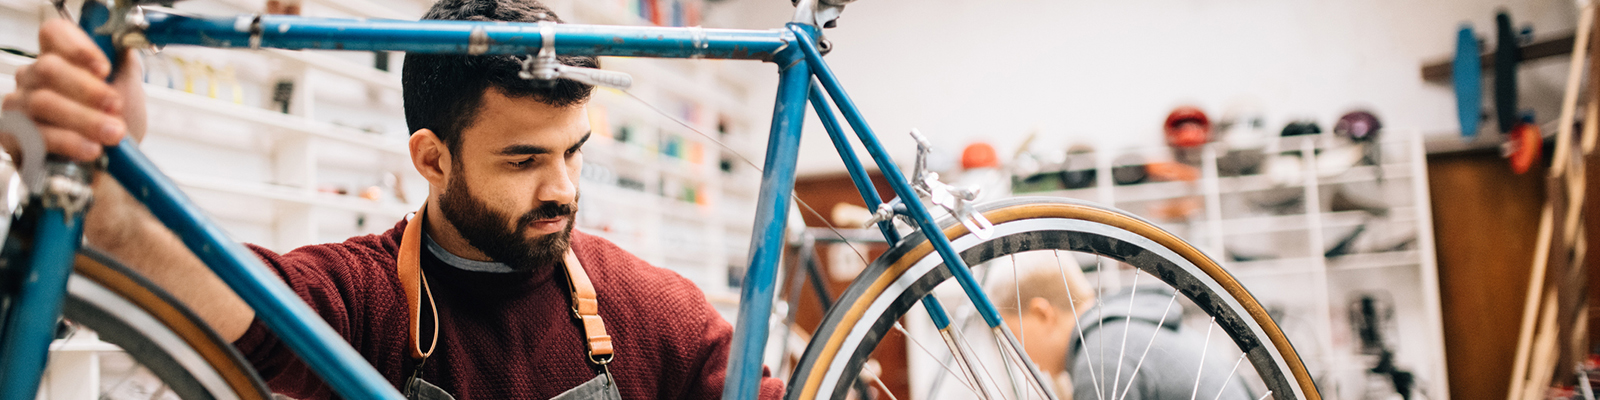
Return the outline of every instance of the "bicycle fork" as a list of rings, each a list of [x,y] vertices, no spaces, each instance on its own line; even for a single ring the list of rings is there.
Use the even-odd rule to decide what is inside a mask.
[[[89,185],[92,171],[82,164],[52,160],[44,164],[47,172],[29,200],[12,231],[33,233],[31,238],[24,234],[12,235],[7,239],[32,242],[18,242],[24,245],[8,248],[25,250],[8,251],[0,261],[6,266],[22,268],[5,275],[15,280],[8,283],[5,291],[11,295],[11,306],[0,328],[0,400],[34,400],[48,356],[49,346],[54,337],[74,259],[81,242],[85,215],[92,196],[92,189]],[[43,157],[41,153],[26,156]]]

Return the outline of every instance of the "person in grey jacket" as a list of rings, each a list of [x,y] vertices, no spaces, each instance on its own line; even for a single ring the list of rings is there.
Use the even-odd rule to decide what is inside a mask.
[[[1236,350],[1218,343],[1230,343],[1218,333],[1207,351],[1204,330],[1184,329],[1181,303],[1168,304],[1173,297],[1173,289],[1159,282],[1117,289],[1099,300],[1078,265],[1063,255],[1063,268],[1058,269],[1054,258],[1018,257],[1020,279],[1014,284],[1004,278],[990,291],[1005,320],[1041,371],[1055,377],[1058,395],[1083,400],[1140,400],[1144,399],[1249,400],[1255,399],[1233,368],[1238,359]],[[1240,371],[1252,368],[1248,365],[1239,365]]]

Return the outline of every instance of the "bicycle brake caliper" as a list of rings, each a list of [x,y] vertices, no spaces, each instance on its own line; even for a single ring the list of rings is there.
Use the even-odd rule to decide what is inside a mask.
[[[931,151],[931,146],[925,137],[913,128],[910,134],[917,143],[918,151],[912,183],[918,194],[944,209],[958,220],[971,232],[985,241],[993,235],[993,224],[973,208],[971,203],[978,197],[980,190],[975,187],[957,187],[938,181],[938,174],[927,170],[926,160]]]

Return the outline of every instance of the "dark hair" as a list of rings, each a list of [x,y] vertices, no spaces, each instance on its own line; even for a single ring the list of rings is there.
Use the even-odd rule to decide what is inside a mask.
[[[557,107],[576,105],[588,100],[592,87],[563,78],[552,85],[520,78],[521,64],[516,56],[502,55],[480,56],[406,53],[402,73],[402,89],[405,115],[409,130],[413,133],[421,129],[431,129],[453,152],[459,149],[461,133],[474,123],[485,92],[491,87],[512,98],[529,98]],[[536,0],[439,0],[422,19],[445,20],[524,22],[552,21],[561,22],[558,16]],[[582,67],[599,68],[598,59],[588,56],[561,56],[557,58],[563,64]]]

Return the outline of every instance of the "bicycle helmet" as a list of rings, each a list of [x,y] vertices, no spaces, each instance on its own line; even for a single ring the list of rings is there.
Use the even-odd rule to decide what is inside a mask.
[[[1279,135],[1286,137],[1290,136],[1313,135],[1322,133],[1320,126],[1315,121],[1303,120],[1290,123],[1283,128]]]
[[[1211,122],[1204,112],[1197,108],[1188,106],[1182,106],[1169,113],[1164,125],[1165,134],[1168,145],[1177,148],[1190,148],[1202,146],[1210,140]]]
[[[1079,189],[1093,186],[1096,182],[1097,172],[1095,165],[1094,151],[1091,146],[1080,144],[1072,146],[1067,150],[1066,159],[1062,165],[1062,170],[1059,175],[1062,186],[1066,189]]]
[[[1380,122],[1372,113],[1362,110],[1358,110],[1346,114],[1339,119],[1334,128],[1334,133],[1339,136],[1344,137],[1356,142],[1365,142],[1375,140],[1382,126]]]

